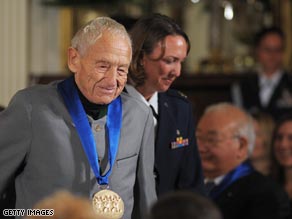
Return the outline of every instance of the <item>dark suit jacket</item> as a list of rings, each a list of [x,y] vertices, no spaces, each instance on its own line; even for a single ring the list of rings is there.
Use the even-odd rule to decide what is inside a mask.
[[[254,172],[250,174],[241,178],[240,178],[223,191],[216,199],[215,197],[215,202],[218,206],[222,212],[224,219],[258,219],[262,218],[267,219],[286,219],[290,218],[289,214],[290,211],[289,200],[287,195],[281,187],[269,178],[264,176],[257,172]]]
[[[197,191],[200,193],[204,194],[203,178],[200,158],[195,140],[195,127],[192,112],[192,106],[185,96],[177,91],[170,89],[166,92],[158,94],[159,113],[158,126],[156,135],[155,168],[157,176],[157,191],[158,195],[171,191],[179,189]],[[177,137],[182,137],[183,140],[188,139],[188,145],[186,146],[173,149],[171,147],[171,143],[175,143]]]
[[[277,119],[286,113],[292,110],[292,99],[290,99],[289,96],[292,98],[292,75],[285,72],[280,80],[278,85],[277,85],[268,105],[266,107],[262,106],[260,101],[259,94],[259,78],[257,74],[251,76],[247,79],[242,82],[240,86],[241,87],[241,91],[243,107],[249,112],[256,111],[262,111],[272,115],[273,118]]]

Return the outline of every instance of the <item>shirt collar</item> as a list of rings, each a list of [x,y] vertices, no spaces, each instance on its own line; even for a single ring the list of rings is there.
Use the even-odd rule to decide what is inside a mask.
[[[259,75],[259,83],[260,85],[264,85],[268,83],[272,84],[270,85],[272,86],[276,86],[280,80],[283,74],[283,71],[279,70],[275,72],[271,77],[267,77],[265,74],[261,73]]]
[[[222,176],[219,176],[213,179],[207,178],[204,179],[204,183],[206,184],[208,182],[212,181],[216,184],[214,185],[219,185],[222,181],[224,179],[225,175],[220,175]]]

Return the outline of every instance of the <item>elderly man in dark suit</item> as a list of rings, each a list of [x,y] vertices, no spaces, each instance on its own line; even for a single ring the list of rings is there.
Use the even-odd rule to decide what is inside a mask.
[[[125,211],[124,219],[131,219],[133,206],[140,206],[139,210],[146,211],[156,198],[154,177],[153,173],[154,153],[153,121],[151,110],[142,103],[122,92],[127,79],[127,75],[132,56],[131,41],[126,30],[122,25],[107,17],[101,17],[93,20],[78,31],[72,40],[72,44],[68,51],[68,65],[74,76],[60,82],[28,88],[18,92],[13,98],[8,107],[0,115],[0,187],[1,199],[5,198],[4,189],[15,182],[16,202],[15,207],[19,209],[31,209],[35,203],[56,191],[62,189],[90,199],[98,212],[104,212],[106,218],[116,218],[109,214],[123,213],[122,199]],[[136,185],[139,190],[133,190]]]
[[[208,107],[199,122],[196,133],[197,140],[201,157],[206,186],[210,196],[218,206],[222,212],[224,219],[257,219],[261,218],[270,219],[281,219],[288,218],[290,213],[290,209],[288,197],[281,187],[267,177],[262,175],[254,170],[248,160],[249,155],[252,151],[255,137],[252,120],[249,115],[240,109],[230,104],[224,103],[219,103]]]

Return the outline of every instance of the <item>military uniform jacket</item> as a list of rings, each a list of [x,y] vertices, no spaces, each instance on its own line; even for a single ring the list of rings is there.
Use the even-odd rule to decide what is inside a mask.
[[[75,194],[83,196],[91,200],[94,193],[100,190],[83,148],[74,124],[58,91],[56,83],[48,85],[40,85],[20,91],[14,97],[5,111],[0,112],[0,189],[1,199],[5,199],[5,189],[15,182],[16,200],[16,208],[25,209],[32,208],[35,203],[57,191],[64,189]],[[155,185],[153,174],[154,153],[153,120],[151,112],[148,107],[123,93],[121,94],[123,111],[122,116],[122,125],[118,151],[117,155],[109,181],[110,188],[121,196],[125,204],[125,212],[124,219],[130,219],[134,203],[139,203],[142,210],[146,210],[156,198]],[[101,129],[100,133],[95,133],[97,150],[98,154],[103,154],[106,147],[106,142],[104,138],[98,138],[98,136],[105,136],[104,130],[105,118],[95,121],[100,124]],[[134,194],[133,190],[135,183],[139,184],[139,192]],[[95,126],[91,126],[94,133]]]
[[[203,183],[201,163],[195,138],[195,123],[193,117],[191,104],[184,95],[175,90],[169,89],[168,91],[158,94],[159,117],[155,143],[155,166],[157,185],[157,189],[158,195],[160,195],[173,190],[187,190],[196,191],[203,194],[205,193]]]
[[[257,172],[254,172],[250,174],[241,178],[240,178],[220,193],[214,201],[218,206],[222,213],[224,219],[257,219],[261,218],[268,219],[286,219],[291,218],[290,211],[289,200],[287,195],[281,187],[269,178],[264,176]]]
[[[241,90],[242,100],[243,107],[248,111],[252,112],[253,111],[262,111],[267,113],[271,115],[275,119],[279,118],[286,113],[291,112],[292,108],[292,75],[285,72],[279,82],[275,89],[267,106],[262,106],[260,101],[259,94],[259,78],[257,74],[250,77],[242,82],[240,86]]]

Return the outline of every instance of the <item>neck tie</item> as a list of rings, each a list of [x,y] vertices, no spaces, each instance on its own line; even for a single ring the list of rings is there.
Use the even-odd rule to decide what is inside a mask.
[[[213,190],[216,185],[214,181],[209,181],[205,183],[205,187],[207,195],[209,195],[212,190]]]
[[[152,105],[150,105],[150,107],[152,111],[153,115],[156,120],[157,121],[158,121],[158,117],[159,117],[157,113],[155,111]]]

